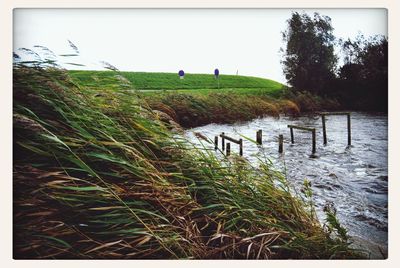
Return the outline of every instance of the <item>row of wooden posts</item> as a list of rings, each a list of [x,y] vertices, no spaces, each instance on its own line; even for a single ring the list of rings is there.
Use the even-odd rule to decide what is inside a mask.
[[[241,138],[237,140],[233,138],[228,136],[223,132],[219,135],[221,138],[221,147],[222,151],[225,151],[225,140],[228,140],[239,145],[239,155],[242,156],[243,154],[243,139],[241,139]],[[256,140],[258,145],[262,145],[262,130],[258,130],[256,134]],[[283,136],[281,133],[279,136],[279,150],[278,148],[279,153],[283,153]],[[229,156],[231,151],[231,147],[229,142],[227,142],[226,145],[226,155]],[[215,136],[214,139],[215,150],[219,149],[218,148],[218,136]]]
[[[222,151],[225,151],[225,140],[228,140],[239,145],[239,155],[242,156],[243,154],[243,140],[242,138],[238,139],[238,140],[228,136],[227,137],[223,131],[220,136],[221,138],[221,146]],[[231,149],[229,141],[226,145],[226,155],[229,157]],[[218,136],[215,136],[214,142],[216,151],[218,148]]]
[[[328,144],[327,143],[326,124],[325,125],[326,116],[333,115],[346,115],[347,117],[348,146],[352,145],[351,144],[351,129],[350,112],[326,112],[320,114],[322,118],[323,140],[324,145]],[[316,154],[316,130],[317,129],[303,126],[292,125],[288,125],[289,130],[290,128],[291,143],[294,144],[294,129],[302,130],[311,132],[312,136],[312,155]],[[242,156],[243,154],[243,139],[235,139],[226,135],[223,131],[219,136],[221,137],[221,146],[222,151],[225,151],[225,139],[239,145],[239,155]],[[256,143],[261,146],[262,143],[262,130],[258,130],[256,133]],[[281,133],[278,138],[279,143],[278,152],[283,154],[283,136]],[[226,155],[229,156],[231,151],[231,146],[228,141],[226,144]],[[216,151],[218,148],[218,136],[215,136],[214,143]]]

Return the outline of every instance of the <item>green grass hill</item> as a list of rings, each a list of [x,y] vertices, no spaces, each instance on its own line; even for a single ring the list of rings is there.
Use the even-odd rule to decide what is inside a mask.
[[[218,81],[212,74],[186,74],[184,79],[180,79],[178,74],[172,73],[133,72],[118,72],[119,76],[115,76],[116,73],[112,71],[93,71],[76,70],[68,72],[72,78],[88,86],[98,86],[98,81],[109,81],[104,84],[114,85],[116,79],[122,79],[128,81],[133,88],[141,90],[201,90],[208,93],[211,89],[218,90],[235,89],[235,92],[247,92],[262,91],[273,95],[279,93],[284,86],[283,84],[269,79],[254,77],[234,75],[220,75]]]

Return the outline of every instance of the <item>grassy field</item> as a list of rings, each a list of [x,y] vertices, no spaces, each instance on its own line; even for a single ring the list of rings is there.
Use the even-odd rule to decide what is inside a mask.
[[[178,75],[173,73],[118,72],[121,78],[129,82],[133,88],[140,90],[152,92],[154,90],[177,90],[181,92],[197,94],[206,94],[214,92],[223,92],[245,94],[257,95],[266,94],[278,96],[284,86],[282,84],[272,80],[254,77],[230,75],[220,75],[219,80],[219,89],[218,82],[212,74],[186,74],[184,79],[180,79]],[[115,84],[115,72],[111,71],[69,71],[72,78],[88,86],[98,86],[98,81],[102,81],[106,85],[111,85]]]
[[[40,68],[39,64],[34,68],[18,65],[14,66],[13,87],[13,258],[71,259],[123,259],[127,258],[146,259],[228,259],[359,258],[364,256],[349,248],[349,238],[332,211],[327,211],[325,225],[321,227],[314,210],[310,185],[306,180],[301,193],[294,193],[285,178],[265,159],[254,165],[237,156],[217,158],[213,151],[197,148],[183,137],[169,130],[169,123],[162,122],[143,96],[131,90],[124,79],[112,76],[105,78],[116,82],[107,84],[100,81],[70,79],[67,72],[52,68]],[[195,98],[188,101],[189,106],[197,102]]]

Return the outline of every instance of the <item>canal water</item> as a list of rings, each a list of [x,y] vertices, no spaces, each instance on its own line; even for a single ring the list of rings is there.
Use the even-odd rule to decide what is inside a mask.
[[[244,157],[255,164],[257,157],[268,157],[278,169],[285,173],[293,188],[300,189],[305,178],[311,181],[314,200],[319,218],[322,224],[325,218],[323,208],[327,203],[334,206],[341,224],[346,227],[350,235],[371,245],[379,246],[383,252],[387,254],[388,227],[388,115],[353,112],[351,117],[352,147],[347,147],[347,116],[326,116],[327,140],[327,145],[323,145],[322,128],[322,121],[320,116],[316,115],[293,117],[280,116],[279,118],[268,117],[256,119],[249,122],[231,125],[225,124],[212,124],[188,130],[185,134],[194,144],[200,142],[194,133],[198,132],[214,140],[214,136],[223,133],[238,140],[242,135],[255,140],[257,130],[261,129],[263,133],[263,146],[258,146],[249,140],[243,139],[243,145]],[[294,137],[295,143],[291,145],[289,124],[316,128],[316,158],[310,157],[312,149],[311,132],[294,129]],[[278,154],[278,134],[284,134],[284,154]],[[239,153],[238,145],[231,143],[231,153]],[[209,148],[213,148],[214,144],[208,144]]]

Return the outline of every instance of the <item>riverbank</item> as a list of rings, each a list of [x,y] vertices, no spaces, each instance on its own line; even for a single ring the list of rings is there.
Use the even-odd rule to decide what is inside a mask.
[[[116,85],[121,84],[128,89],[136,89],[151,108],[161,114],[164,121],[173,121],[185,128],[195,127],[215,123],[231,123],[248,121],[258,117],[267,116],[278,116],[282,114],[296,116],[308,112],[340,110],[342,106],[335,100],[318,96],[305,92],[292,92],[284,85],[275,81],[263,78],[229,75],[221,75],[217,80],[214,75],[204,74],[187,74],[184,79],[179,79],[178,74],[165,73],[120,72],[103,71],[68,71],[73,80],[84,85],[89,88],[94,88],[98,90],[112,90]]]
[[[77,259],[123,259],[127,258],[150,259],[341,259],[366,257],[349,247],[346,231],[337,220],[334,211],[328,211],[325,228],[316,220],[314,209],[310,204],[308,183],[304,185],[304,195],[293,195],[285,177],[266,162],[254,167],[249,162],[218,159],[212,153],[196,148],[183,137],[179,137],[168,129],[142,96],[129,89],[123,81],[106,86],[102,83],[86,85],[70,79],[67,73],[57,69],[28,68],[18,65],[14,70],[13,125],[13,138],[14,258]]]
[[[213,123],[220,124],[228,124],[249,121],[258,117],[269,116],[277,117],[281,114],[293,116],[298,116],[304,113],[320,111],[332,111],[340,109],[340,104],[334,100],[331,100],[304,93],[291,94],[290,99],[282,92],[280,97],[273,97],[267,94],[241,94],[233,91],[201,93],[185,93],[177,91],[159,92],[146,93],[143,98],[145,99],[153,110],[160,111],[168,116],[172,120],[186,128],[202,126]]]

